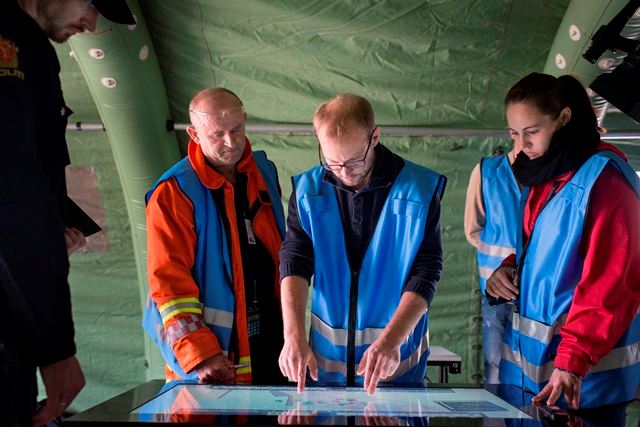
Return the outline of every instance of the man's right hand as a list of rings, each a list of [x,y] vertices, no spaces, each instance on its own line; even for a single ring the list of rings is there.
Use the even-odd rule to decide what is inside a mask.
[[[517,285],[512,281],[515,274],[515,269],[511,267],[500,267],[494,271],[487,281],[486,284],[486,293],[495,298],[503,298],[509,300],[515,300],[519,293]]]
[[[281,352],[279,359],[279,364],[282,374],[290,380],[297,383],[297,389],[298,393],[302,393],[305,386],[307,367],[309,368],[311,376],[314,381],[318,381],[318,372],[316,359],[311,349],[306,340],[304,338],[300,339],[285,339],[285,343]]]
[[[229,359],[222,354],[219,354],[203,361],[194,368],[200,382],[205,383],[227,383],[232,382],[235,378],[235,370],[233,365]]]
[[[45,425],[58,416],[62,415],[85,385],[85,379],[77,358],[73,356],[61,361],[45,366],[40,366],[40,373],[45,387],[47,398],[44,407],[37,413],[33,419],[33,424],[36,426]]]
[[[87,243],[85,236],[82,232],[74,228],[65,228],[64,236],[67,249],[67,252],[69,256],[75,252],[86,247]]]

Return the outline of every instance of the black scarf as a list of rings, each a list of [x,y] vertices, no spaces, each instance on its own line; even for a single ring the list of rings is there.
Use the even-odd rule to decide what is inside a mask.
[[[512,165],[513,174],[522,186],[531,186],[548,181],[571,170],[577,170],[590,157],[594,154],[600,141],[600,136],[596,129],[586,131],[583,126],[577,126],[572,119],[567,124],[555,132],[551,140],[548,150],[541,156],[532,160],[521,150]]]

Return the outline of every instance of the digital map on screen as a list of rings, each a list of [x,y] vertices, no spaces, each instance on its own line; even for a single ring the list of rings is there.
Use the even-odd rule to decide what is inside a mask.
[[[367,415],[409,417],[469,417],[514,418],[527,419],[531,417],[483,388],[379,388],[373,396],[369,396],[363,388],[337,388],[307,387],[303,394],[298,394],[294,387],[226,386],[195,384],[181,384],[172,388],[131,412],[141,414],[164,414],[181,413],[279,415],[293,410],[298,414],[305,415],[356,416]]]

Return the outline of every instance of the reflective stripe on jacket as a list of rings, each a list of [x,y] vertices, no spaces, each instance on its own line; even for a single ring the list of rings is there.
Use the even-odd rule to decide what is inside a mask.
[[[324,170],[319,166],[293,178],[300,224],[313,242],[315,264],[314,273],[310,343],[317,359],[320,382],[346,384],[349,370],[355,371],[364,352],[388,324],[399,303],[403,287],[423,238],[429,206],[433,197],[443,197],[446,177],[405,160],[405,165],[394,182],[379,217],[359,271],[351,271],[348,259],[340,213],[333,186],[323,180]],[[425,377],[428,354],[428,313],[426,312],[401,348],[401,364],[391,381],[397,383],[421,383]],[[364,378],[356,377],[354,383],[362,384]]]
[[[251,382],[251,372],[248,338],[246,327],[246,310],[239,309],[236,319],[236,307],[244,307],[244,303],[238,305],[234,295],[239,287],[244,289],[244,283],[234,283],[243,277],[233,268],[242,265],[242,260],[233,260],[229,250],[229,239],[222,219],[225,213],[220,211],[210,190],[201,182],[188,157],[179,162],[162,175],[147,194],[147,202],[159,184],[172,178],[193,205],[195,230],[197,238],[192,275],[198,286],[199,298],[174,298],[159,307],[150,296],[143,314],[143,327],[160,349],[169,369],[181,379],[198,379],[194,370],[188,374],[183,370],[174,353],[172,345],[176,340],[200,327],[208,327],[215,335],[224,355],[228,356],[234,322],[237,329],[239,363],[248,363],[249,367],[237,369],[237,382]],[[267,188],[268,196],[259,196],[263,207],[269,206],[277,224],[278,231],[277,242],[263,241],[273,236],[261,236],[257,222],[264,219],[260,208],[254,221],[256,235],[269,247],[278,247],[284,234],[284,213],[280,198],[276,168],[263,151],[255,151],[251,154]],[[165,323],[176,313],[190,313],[167,328]],[[235,227],[235,222],[230,226]]]
[[[485,295],[486,281],[506,257],[515,253],[516,239],[518,224],[518,204],[520,197],[520,189],[511,169],[507,154],[483,158],[481,162],[481,185],[486,223],[479,236],[479,244],[477,248],[477,259],[479,271],[481,292]]]
[[[553,362],[560,340],[559,330],[564,323],[572,303],[574,291],[581,277],[584,261],[579,251],[592,188],[606,165],[610,163],[619,169],[640,197],[640,180],[628,164],[612,152],[604,151],[593,156],[583,165],[566,185],[560,189],[539,214],[531,235],[528,250],[523,254],[521,230],[519,228],[517,259],[524,258],[520,274],[520,294],[510,320],[505,330],[502,359],[500,365],[500,382],[517,385],[538,393],[548,381],[554,367]],[[636,315],[627,331],[616,344],[613,350],[590,369],[583,382],[581,392],[581,407],[586,408],[628,401],[633,398],[640,383],[640,315]],[[524,187],[521,202],[521,210],[526,202],[529,189]]]

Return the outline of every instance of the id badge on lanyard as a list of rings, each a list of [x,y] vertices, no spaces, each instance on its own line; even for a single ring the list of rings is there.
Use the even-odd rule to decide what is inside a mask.
[[[252,222],[250,219],[245,218],[245,225],[247,237],[247,240],[249,244],[254,245],[256,244],[256,241],[253,227]]]

